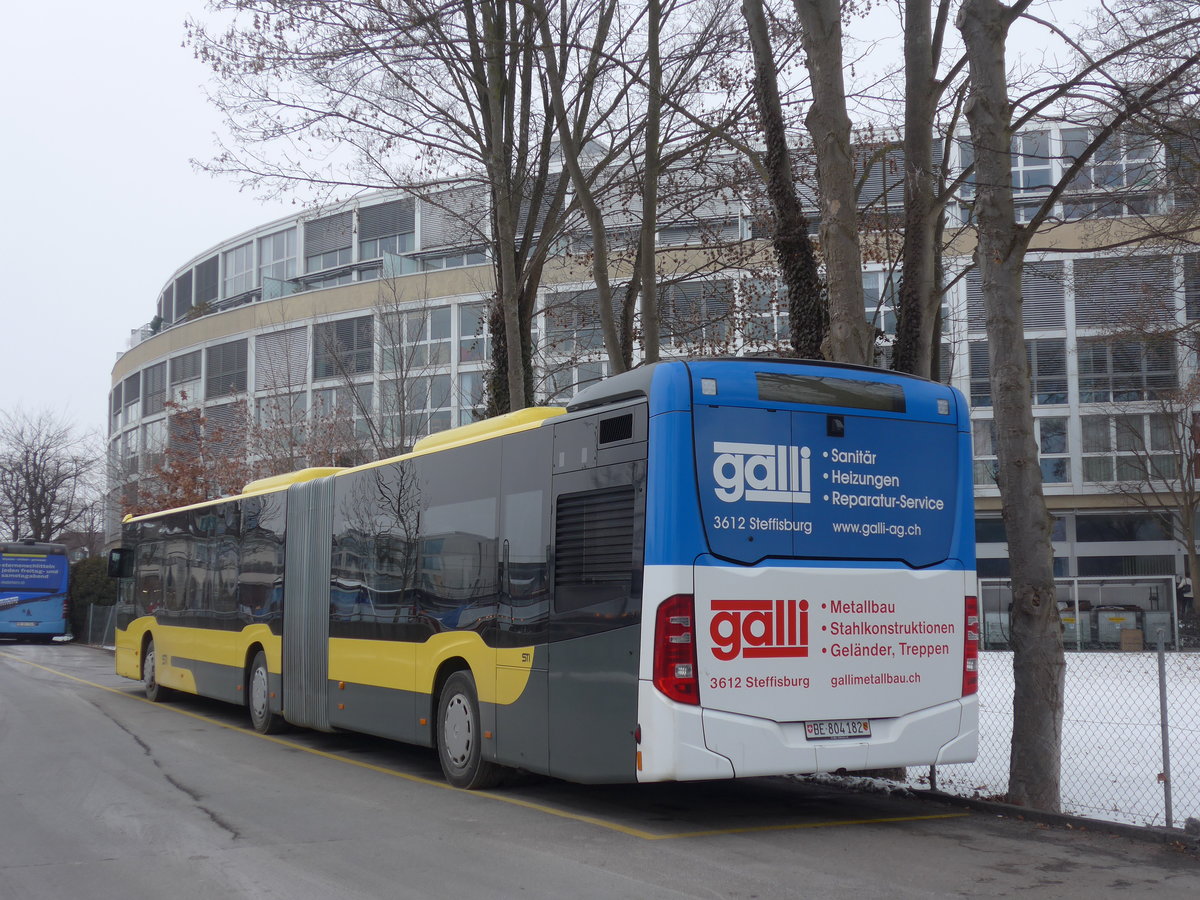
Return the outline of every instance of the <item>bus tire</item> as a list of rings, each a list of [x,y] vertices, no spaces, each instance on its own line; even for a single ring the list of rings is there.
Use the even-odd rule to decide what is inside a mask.
[[[446,781],[454,787],[470,790],[484,789],[495,786],[503,773],[502,766],[482,759],[482,736],[477,693],[471,672],[459,670],[450,676],[443,687],[439,697],[436,735],[439,759]]]
[[[247,705],[252,726],[259,734],[273,734],[284,730],[286,723],[282,716],[272,712],[270,708],[270,680],[264,652],[259,650],[253,659],[247,680]]]
[[[157,675],[157,664],[154,641],[152,637],[147,643],[142,668],[145,695],[148,700],[155,703],[167,701],[171,698],[172,690],[160,684]]]

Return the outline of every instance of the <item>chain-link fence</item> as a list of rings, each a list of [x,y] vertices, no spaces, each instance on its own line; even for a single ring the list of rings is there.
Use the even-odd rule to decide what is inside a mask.
[[[1180,592],[1178,579],[1172,576],[1061,577],[1054,582],[1063,630],[1063,646],[1069,651],[1154,648],[1158,631],[1163,631],[1167,648],[1173,650],[1200,649],[1200,621],[1192,610],[1193,598]],[[1012,594],[1009,580],[981,579],[979,583],[982,648],[988,650],[1009,649]]]
[[[1160,656],[1152,651],[1123,652],[1068,652],[1063,717],[1061,793],[1063,811],[1089,817],[1135,824],[1180,826],[1189,817],[1200,817],[1200,652],[1164,652],[1160,693]],[[1002,799],[1007,790],[1013,712],[1012,653],[991,651],[980,654],[980,752],[974,764],[937,766],[937,788],[951,793]],[[1164,759],[1164,743],[1169,749]]]
[[[81,615],[73,617],[74,639],[79,642],[101,647],[113,647],[115,642],[116,606],[89,604],[86,608],[86,616]]]

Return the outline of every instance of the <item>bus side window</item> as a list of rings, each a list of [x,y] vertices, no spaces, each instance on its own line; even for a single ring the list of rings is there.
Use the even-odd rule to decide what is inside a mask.
[[[138,545],[137,554],[135,601],[138,615],[147,614],[162,605],[162,545],[158,542],[146,542]]]
[[[109,550],[108,567],[108,576],[115,578],[128,578],[134,575],[134,552],[133,548],[122,547]]]

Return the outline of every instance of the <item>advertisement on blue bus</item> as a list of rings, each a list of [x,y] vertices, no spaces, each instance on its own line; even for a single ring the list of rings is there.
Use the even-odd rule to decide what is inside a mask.
[[[64,545],[27,541],[0,544],[0,638],[14,638],[35,641],[49,641],[69,632],[67,597],[69,574],[69,562]]]

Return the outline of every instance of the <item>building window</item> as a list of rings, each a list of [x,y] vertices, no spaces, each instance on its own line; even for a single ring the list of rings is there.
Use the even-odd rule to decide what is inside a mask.
[[[374,405],[374,389],[372,384],[355,384],[332,388],[314,389],[312,407],[314,416],[325,420],[327,424],[348,423],[356,441],[361,442],[369,441],[371,436],[371,424]]]
[[[983,341],[971,341],[969,346],[970,382],[971,406],[974,408],[991,407],[992,403],[990,379],[990,363],[987,343]]]
[[[368,316],[317,324],[314,329],[313,368],[314,378],[346,377],[373,372],[373,316]]]
[[[1121,256],[1077,260],[1074,266],[1076,294],[1075,323],[1080,326],[1096,326],[1112,332],[1114,324],[1124,319],[1134,329],[1145,333],[1149,324],[1161,324],[1167,327],[1174,323],[1176,315],[1176,297],[1174,267],[1169,256]]]
[[[1032,397],[1036,405],[1058,405],[1067,403],[1067,381],[1065,339],[1050,339],[1028,340],[1025,343],[1030,376]]]
[[[207,348],[206,353],[206,397],[209,399],[228,396],[245,391],[247,386],[247,340],[243,339]]]
[[[360,208],[358,213],[359,229],[359,255],[362,260],[382,258],[386,253],[405,254],[415,249],[415,201],[408,198]]]
[[[1066,416],[1035,417],[1034,425],[1039,454],[1039,463],[1044,484],[1065,484],[1071,481],[1069,443]],[[997,471],[995,423],[993,419],[975,419],[972,423],[973,433],[974,475],[977,486],[992,486],[996,484]]]
[[[773,349],[790,340],[790,332],[785,290],[780,282],[772,279],[754,278],[743,278],[738,283],[738,290],[742,312],[741,330],[744,343],[754,349]],[[868,321],[873,317],[873,307],[869,297],[866,303]],[[867,280],[864,276],[864,290]]]
[[[387,372],[413,373],[429,366],[443,367],[451,364],[452,322],[452,309],[447,306],[406,311],[385,316],[380,337],[381,349],[381,370]]]
[[[272,278],[282,281],[293,279],[296,275],[297,239],[296,228],[291,228],[259,239],[259,267],[260,279]]]
[[[707,351],[727,349],[732,332],[733,282],[725,278],[708,281],[695,281],[663,286],[660,293],[661,329],[663,344],[692,350]]]
[[[458,377],[458,404],[459,408],[458,425],[466,425],[486,418],[486,405],[485,401],[486,389],[485,373],[481,371],[461,372]]]
[[[353,229],[353,212],[343,212],[306,222],[304,240],[305,272],[314,272],[352,263]]]
[[[354,279],[352,271],[344,271],[337,274],[321,277],[303,278],[303,290],[315,290],[339,286],[352,283]]]
[[[398,255],[410,253],[415,249],[415,236],[414,232],[409,232],[360,242],[360,258],[364,260],[380,258],[387,253]]]
[[[193,307],[193,273],[190,269],[175,279],[174,286],[174,298],[175,320],[183,319]]]
[[[135,428],[122,433],[120,441],[121,469],[125,475],[136,475],[139,470],[139,430]]]
[[[167,422],[165,418],[146,423],[142,429],[142,472],[151,473],[164,464],[165,458],[164,454],[167,442]]]
[[[476,362],[489,360],[491,355],[490,337],[488,327],[488,309],[486,303],[471,303],[458,306],[459,332],[459,362]]]
[[[195,300],[197,304],[215,302],[219,296],[219,259],[216,255],[195,266]]]
[[[1092,157],[1068,185],[1069,194],[1063,205],[1064,217],[1070,219],[1092,216],[1115,216],[1146,215],[1154,213],[1154,197],[1149,192],[1155,178],[1153,161],[1157,151],[1154,142],[1127,134],[1118,134],[1112,136]],[[1062,131],[1064,169],[1072,164],[1094,139],[1094,132],[1084,128],[1067,128]]]
[[[272,456],[279,455],[294,461],[304,445],[307,410],[307,393],[299,392],[261,398],[256,403],[256,415],[262,451]]]
[[[120,417],[123,406],[122,389],[122,384],[118,383],[112,390],[110,400],[110,412],[109,431],[110,435],[116,431],[120,426]]]
[[[1040,417],[1035,419],[1035,424],[1039,449],[1039,461],[1044,484],[1062,484],[1071,482],[1067,425],[1068,421],[1066,417]]]
[[[604,379],[608,367],[607,361],[595,360],[562,367],[548,373],[546,389],[548,403],[565,403],[582,390]]]
[[[248,242],[223,253],[225,275],[224,280],[224,296],[227,298],[236,296],[252,289],[255,285],[254,280],[253,257],[253,244]]]
[[[1021,277],[1022,317],[1025,328],[1043,330],[1064,328],[1066,324],[1065,309],[1065,283],[1063,262],[1028,262],[1023,268]],[[986,311],[982,288],[982,279],[978,269],[972,269],[966,275],[967,313],[968,330],[973,333],[986,333]],[[949,316],[944,310],[943,321]]]
[[[171,399],[175,402],[198,399],[197,394],[198,383],[201,376],[201,350],[196,350],[171,359],[169,365]]]
[[[144,387],[143,410],[143,416],[149,416],[154,415],[163,411],[166,398],[166,361],[144,369],[143,376]]]
[[[307,328],[298,327],[259,335],[255,339],[255,389],[259,391],[275,391],[304,384],[307,376],[308,344]]]
[[[1152,513],[1111,513],[1099,514],[1081,513],[1076,516],[1076,541],[1081,542],[1132,542],[1173,540],[1173,535],[1170,519],[1166,516]]]
[[[1173,344],[1168,340],[1115,340],[1103,338],[1083,338],[1078,345],[1080,403],[1123,402],[1158,399],[1178,386],[1177,366]]]
[[[1025,132],[1014,135],[1012,139],[1012,186],[1016,195],[1045,192],[1050,190],[1053,185],[1049,144],[1051,135],[1047,130]]]
[[[123,388],[123,395],[124,405],[121,416],[121,427],[127,426],[139,418],[138,408],[140,397],[140,374],[136,373],[124,379]]]
[[[1169,576],[1175,573],[1175,558],[1171,555],[1159,555],[1115,556],[1108,555],[1101,557],[1079,557],[1077,562],[1079,577],[1149,576],[1154,575]]]
[[[1065,338],[1025,340],[1026,355],[1030,380],[1031,395],[1036,405],[1062,405],[1068,403]],[[992,407],[990,377],[990,364],[987,341],[972,341],[969,345],[971,404],[975,407]]]
[[[405,376],[380,383],[380,414],[386,439],[397,447],[410,448],[420,438],[453,427],[453,401],[452,380],[450,374],[426,374]]]
[[[1085,415],[1081,417],[1082,432],[1083,478],[1084,482],[1135,482],[1169,481],[1179,476],[1179,457],[1175,423],[1169,415],[1154,413],[1133,413],[1110,415]]]
[[[576,291],[561,291],[549,296],[546,305],[547,350],[553,355],[575,357],[603,349],[603,338],[598,315],[598,293],[594,288]]]
[[[876,329],[887,335],[896,335],[896,312],[899,296],[899,274],[891,271],[863,272],[863,285],[865,312],[867,320]],[[945,310],[943,307],[943,328],[947,325]]]

